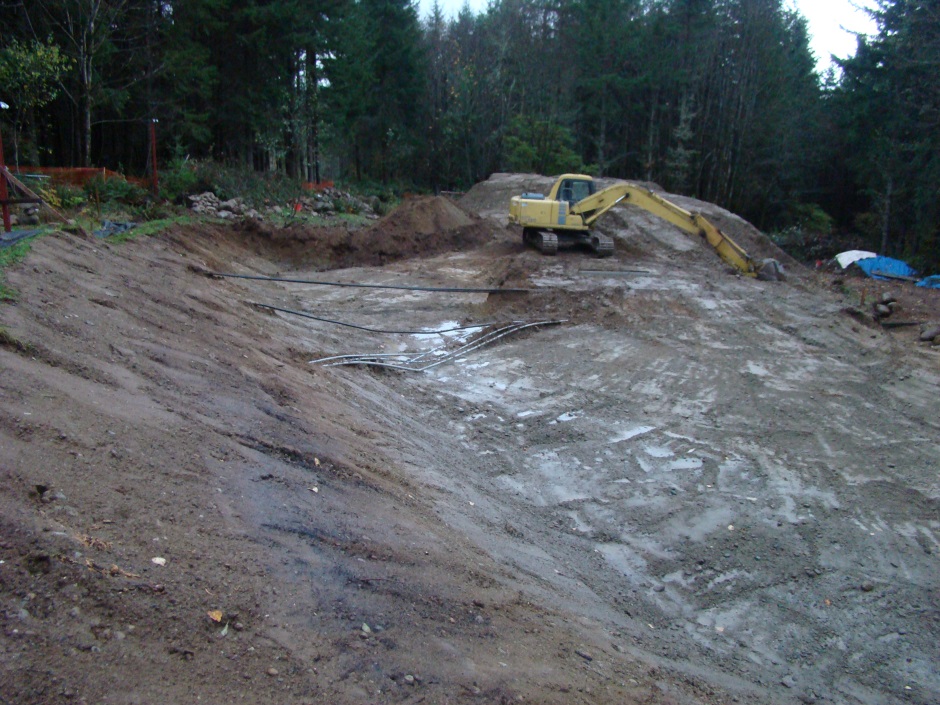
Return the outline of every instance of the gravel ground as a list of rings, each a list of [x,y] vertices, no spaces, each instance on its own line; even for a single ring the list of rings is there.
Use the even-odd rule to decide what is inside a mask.
[[[387,246],[384,266],[352,266],[349,245],[342,247],[343,271],[291,266],[282,233],[273,258],[261,228],[198,226],[118,245],[63,236],[43,239],[7,278],[21,298],[3,306],[0,526],[0,702],[403,702],[712,703],[739,702],[934,703],[940,698],[938,560],[938,354],[910,328],[881,329],[859,308],[857,291],[792,265],[788,282],[759,282],[735,276],[711,253],[669,226],[624,209],[604,226],[619,248],[608,260],[569,250],[551,259],[525,249],[500,220],[499,201],[526,176],[498,175],[466,196],[463,205],[490,219],[468,221],[431,201],[412,208],[458,250],[442,251],[423,227],[414,227],[434,257],[414,257],[414,248]],[[205,270],[399,286],[525,288],[527,292],[498,294],[357,288],[205,277]],[[365,353],[386,361],[421,353],[443,363],[420,373],[309,362],[327,356]],[[558,322],[522,330],[450,360],[446,352],[510,322]],[[702,204],[731,236],[757,251],[761,236],[741,220]],[[257,303],[354,324],[354,328],[264,308]],[[300,258],[322,268],[327,249]],[[392,240],[409,237],[399,212]],[[929,293],[915,309],[935,316]],[[315,233],[296,239],[316,249]]]

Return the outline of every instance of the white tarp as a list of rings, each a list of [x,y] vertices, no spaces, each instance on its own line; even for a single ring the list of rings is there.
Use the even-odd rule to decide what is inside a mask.
[[[858,260],[876,257],[876,253],[867,251],[855,250],[851,250],[838,254],[835,258],[841,267],[844,269]]]

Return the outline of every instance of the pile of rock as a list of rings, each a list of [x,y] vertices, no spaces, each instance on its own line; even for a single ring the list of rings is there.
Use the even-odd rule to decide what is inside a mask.
[[[279,214],[303,212],[309,215],[331,216],[340,213],[350,213],[361,214],[371,218],[377,218],[381,205],[378,198],[362,199],[347,192],[331,187],[307,196],[302,196],[295,202],[284,206],[278,205],[268,206],[264,211],[269,214]],[[211,191],[189,197],[190,207],[194,212],[223,219],[250,218],[262,220],[263,214],[250,207],[240,198],[223,201]]]
[[[188,196],[191,206],[194,212],[224,219],[235,219],[241,217],[261,219],[261,214],[256,210],[246,205],[242,199],[238,198],[222,201],[213,192],[205,192],[201,194]]]
[[[876,320],[883,320],[893,315],[900,307],[900,305],[892,294],[884,292],[879,299],[872,304],[873,315]]]
[[[876,321],[882,322],[885,326],[902,325],[912,325],[909,323],[901,322],[896,324],[892,323],[885,323],[885,320],[892,316],[901,309],[900,304],[892,294],[884,292],[877,301],[872,304],[872,313]],[[936,345],[940,344],[940,326],[936,323],[921,324],[919,340],[923,342],[930,342]]]
[[[40,208],[39,204],[23,204],[20,208],[18,214],[13,208],[10,217],[12,226],[33,225],[38,225],[40,222],[39,214]]]
[[[940,345],[940,325],[935,323],[933,324],[928,324],[922,327],[919,339],[924,342],[931,342],[935,345]]]
[[[379,199],[375,197],[363,199],[341,190],[334,188],[327,188],[310,195],[301,197],[298,202],[302,210],[307,212],[326,216],[338,213],[352,213],[365,215],[369,217],[375,216],[381,207]]]

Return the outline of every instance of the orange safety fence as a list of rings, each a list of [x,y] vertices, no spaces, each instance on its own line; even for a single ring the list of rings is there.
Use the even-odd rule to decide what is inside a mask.
[[[321,181],[319,182],[305,182],[302,184],[302,188],[307,191],[322,191],[328,189],[334,188],[334,181]]]
[[[34,174],[48,176],[53,184],[65,184],[82,187],[94,178],[99,177],[103,179],[120,179],[146,187],[151,183],[147,179],[131,177],[126,177],[118,172],[104,168],[48,167],[20,166],[15,174],[20,177]]]

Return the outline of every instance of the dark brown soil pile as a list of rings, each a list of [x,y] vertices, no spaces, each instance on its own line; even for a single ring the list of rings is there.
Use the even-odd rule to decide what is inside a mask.
[[[374,265],[405,258],[428,256],[448,251],[471,249],[487,243],[492,239],[492,228],[488,226],[478,217],[471,215],[445,197],[420,197],[405,200],[398,208],[369,228],[352,234],[350,240],[354,260],[344,264],[365,264]]]
[[[444,197],[417,197],[405,201],[395,210],[368,228],[352,229],[337,227],[316,227],[300,222],[283,226],[255,220],[247,220],[235,226],[232,231],[245,247],[257,254],[285,266],[330,269],[360,266],[376,266],[404,258],[431,256],[442,252],[475,248],[492,240],[492,228],[478,217],[471,215]]]
[[[350,231],[341,227],[315,227],[305,223],[297,222],[282,226],[259,220],[247,219],[234,225],[231,231],[235,241],[256,254],[269,260],[289,266],[322,266],[321,263],[333,261],[347,254],[349,250]]]

